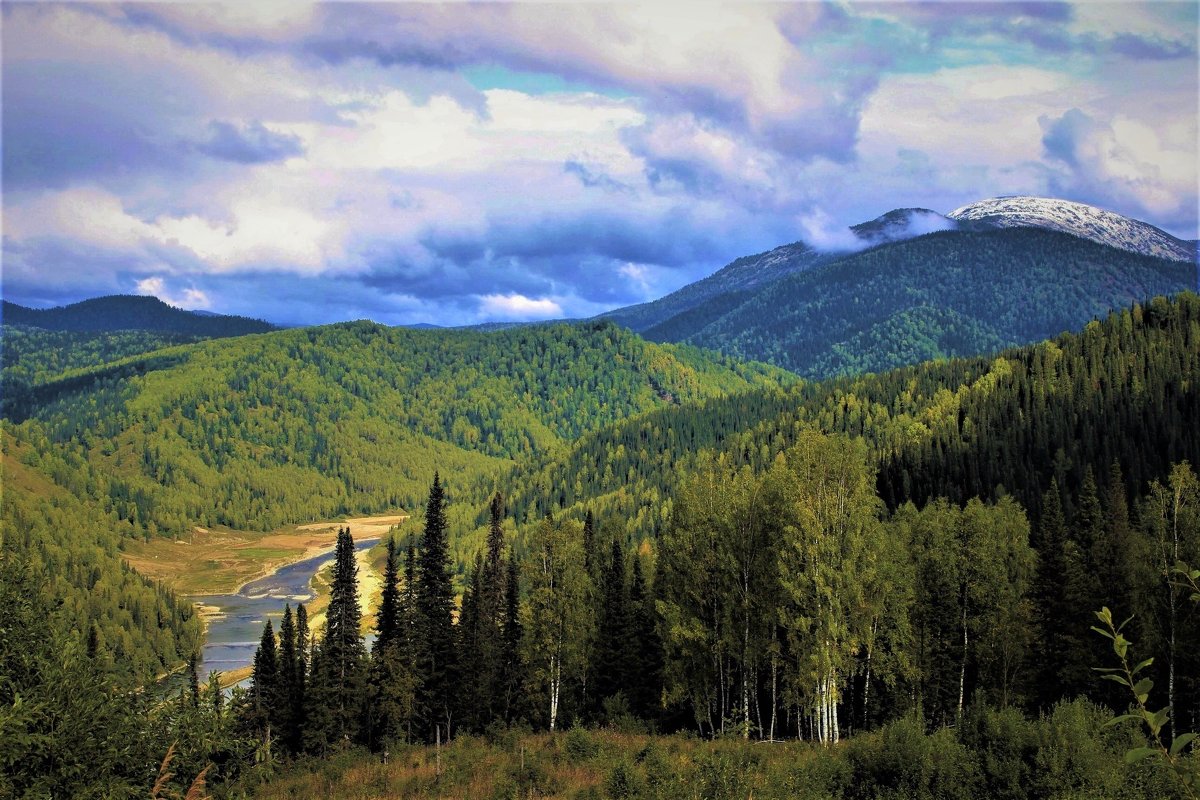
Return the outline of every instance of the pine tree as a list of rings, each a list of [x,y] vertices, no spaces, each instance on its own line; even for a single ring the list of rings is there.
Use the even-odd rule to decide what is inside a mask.
[[[601,589],[603,593],[598,618],[597,633],[592,666],[596,701],[600,704],[623,691],[632,678],[630,623],[628,610],[624,552],[619,540],[613,539],[609,558],[603,572]],[[624,698],[629,699],[627,691]]]
[[[454,596],[450,568],[445,511],[446,502],[439,475],[435,473],[426,508],[424,530],[418,566],[417,589],[419,707],[423,716],[424,734],[430,741],[435,738],[436,727],[441,727],[444,740],[449,738],[455,710],[454,699],[458,690],[453,616]]]
[[[505,603],[503,630],[502,668],[499,683],[502,688],[502,705],[503,719],[507,722],[512,722],[521,717],[525,710],[521,701],[524,696],[521,687],[525,672],[521,649],[523,637],[523,629],[520,617],[520,594],[519,565],[514,553],[509,555],[506,568]]]
[[[415,679],[409,647],[408,611],[399,583],[399,559],[394,540],[389,538],[381,605],[376,620],[377,637],[372,651],[368,688],[370,701],[368,710],[369,743],[373,748],[386,750],[388,743],[407,734],[412,714]]]
[[[662,642],[658,632],[658,619],[652,594],[648,589],[643,574],[641,558],[635,555],[633,561],[633,571],[630,589],[631,632],[633,640],[633,672],[628,678],[631,711],[642,719],[653,719],[660,709],[663,684],[664,656]]]
[[[327,693],[326,701],[332,714],[332,728],[329,732],[329,742],[336,744],[349,744],[358,733],[360,705],[362,697],[366,650],[360,634],[361,612],[359,603],[354,545],[349,528],[339,530],[335,554],[334,573],[319,663],[322,671],[322,682]]]
[[[1036,546],[1037,564],[1033,592],[1036,618],[1040,621],[1043,646],[1047,652],[1062,653],[1073,632],[1069,629],[1070,617],[1067,612],[1065,594],[1067,575],[1066,550],[1066,526],[1057,479],[1053,479],[1044,496]],[[1039,691],[1038,703],[1046,709],[1064,695],[1065,688],[1061,674],[1061,664],[1052,659],[1043,659],[1037,684]]]
[[[309,675],[311,635],[309,631],[307,609],[303,604],[298,604],[295,615],[296,635],[296,656],[295,679],[291,701],[291,709],[294,732],[294,744],[298,751],[304,740],[304,729],[306,725],[306,698]]]
[[[1065,547],[1064,610],[1068,629],[1064,636],[1064,644],[1060,674],[1065,685],[1092,694],[1099,685],[1092,667],[1103,662],[1104,654],[1099,638],[1091,633],[1092,614],[1101,589],[1094,557],[1095,549],[1103,534],[1103,517],[1098,490],[1092,469],[1087,467],[1076,505],[1076,512],[1069,526]]]
[[[250,695],[251,701],[251,721],[254,728],[269,735],[273,715],[272,709],[278,689],[278,665],[276,641],[270,620],[265,623],[259,646],[254,656]]]
[[[399,635],[400,596],[399,577],[399,560],[394,538],[390,536],[387,542],[387,553],[380,605],[376,615],[376,630],[377,636],[374,646],[374,651],[380,651],[396,641]]]
[[[294,752],[299,746],[299,737],[298,722],[295,711],[296,705],[298,659],[297,654],[297,634],[290,605],[285,603],[285,611],[280,625],[279,642],[279,675],[277,696],[274,703],[279,727],[279,734],[287,748]]]

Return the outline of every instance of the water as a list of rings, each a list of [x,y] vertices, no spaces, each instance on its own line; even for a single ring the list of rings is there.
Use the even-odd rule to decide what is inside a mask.
[[[286,603],[294,609],[298,603],[309,603],[314,598],[313,579],[325,566],[334,562],[331,551],[283,566],[270,575],[248,583],[237,594],[198,596],[191,598],[203,605],[220,608],[209,618],[206,639],[201,653],[204,671],[215,670],[224,672],[250,666],[261,639],[264,624],[270,619],[277,634]],[[355,541],[355,551],[362,551],[374,545],[379,538]]]

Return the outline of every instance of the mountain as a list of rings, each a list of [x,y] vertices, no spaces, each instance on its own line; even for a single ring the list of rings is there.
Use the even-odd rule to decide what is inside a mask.
[[[654,302],[613,311],[603,315],[655,341],[690,343],[777,364],[811,378],[872,371],[944,357],[982,353],[1049,337],[1137,300],[1197,287],[1196,243],[1180,240],[1149,224],[1079,203],[1030,196],[985,200],[943,215],[925,208],[904,208],[850,228],[847,235],[821,249],[801,241],[737,260],[712,275]]]
[[[1193,263],[1197,261],[1197,242],[1181,240],[1152,225],[1082,203],[1056,199],[1025,196],[1009,196],[989,199],[964,206],[947,214],[949,219],[962,223],[971,223],[976,230],[984,227],[1001,228],[1031,227],[1062,232],[1102,244],[1140,254]]]
[[[41,310],[28,308],[6,301],[2,301],[2,320],[5,325],[20,325],[58,331],[85,332],[101,332],[137,330],[171,334],[215,338],[273,331],[276,327],[263,321],[244,317],[193,312],[171,306],[153,296],[113,295],[91,299],[65,306]]]
[[[730,308],[740,299],[746,299],[751,291],[791,274],[807,270],[852,252],[914,236],[955,227],[956,223],[929,209],[910,208],[894,210],[874,220],[851,227],[845,240],[832,247],[819,249],[802,241],[781,246],[767,252],[739,258],[713,274],[654,301],[600,314],[639,333],[713,300],[719,307]]]
[[[961,503],[973,496],[1014,495],[1035,517],[1052,478],[1057,478],[1061,489],[1078,492],[1088,469],[1103,477],[1118,459],[1130,492],[1142,493],[1150,480],[1160,479],[1180,460],[1200,461],[1200,428],[1193,423],[1200,413],[1200,296],[1187,292],[1123,308],[1077,332],[985,357],[929,362],[883,372],[751,391],[658,411],[586,434],[551,462],[522,464],[503,482],[513,518],[533,523],[548,511],[579,516],[590,510],[611,529],[636,540],[653,536],[664,520],[646,510],[660,506],[703,458],[718,457],[732,470],[745,464],[762,471],[804,431],[812,429],[864,438],[880,463],[879,494],[892,507],[943,495]]]

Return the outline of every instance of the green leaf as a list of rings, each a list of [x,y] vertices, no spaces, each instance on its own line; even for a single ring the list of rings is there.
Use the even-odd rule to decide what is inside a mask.
[[[1130,721],[1141,722],[1142,720],[1139,715],[1131,714],[1122,714],[1106,722],[1103,727],[1111,727],[1125,721]]]
[[[1153,657],[1146,659],[1138,664],[1131,670],[1134,675],[1146,667],[1150,666],[1154,661]]]
[[[1132,764],[1154,755],[1157,751],[1148,747],[1142,747],[1129,750],[1125,755],[1124,759],[1126,764]]]
[[[1105,679],[1113,681],[1125,686],[1129,686],[1129,682],[1123,675],[1113,674],[1102,675],[1102,679]]]
[[[1170,755],[1173,757],[1177,755],[1192,741],[1198,736],[1195,732],[1188,732],[1179,735],[1174,740],[1170,748]]]
[[[1145,703],[1148,696],[1149,692],[1153,687],[1153,681],[1148,678],[1143,678],[1136,683],[1132,688],[1133,693],[1137,696],[1140,703]]]
[[[1111,639],[1113,638],[1112,634],[1108,631],[1101,628],[1097,626],[1091,626],[1091,630],[1092,630],[1107,638]]]

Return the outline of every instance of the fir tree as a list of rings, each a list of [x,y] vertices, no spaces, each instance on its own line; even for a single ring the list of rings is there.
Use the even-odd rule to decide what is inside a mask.
[[[334,574],[319,662],[334,726],[330,732],[330,741],[348,744],[357,734],[366,650],[360,634],[361,614],[358,596],[357,575],[354,545],[350,532],[348,528],[339,530],[335,554]]]
[[[198,709],[200,705],[200,699],[201,693],[198,672],[198,666],[199,654],[193,651],[188,660],[189,690],[191,701],[194,708]]]
[[[297,645],[297,633],[290,604],[285,604],[285,611],[281,622],[279,635],[278,684],[274,707],[280,735],[289,751],[295,751],[299,745],[298,719],[295,711],[297,704],[297,674],[298,668]]]
[[[631,632],[633,639],[633,671],[629,678],[630,709],[635,715],[648,719],[656,717],[661,704],[664,665],[663,646],[658,631],[658,622],[652,594],[648,589],[642,572],[642,559],[635,555],[633,561],[633,571],[630,589]]]
[[[502,705],[503,719],[508,723],[520,718],[523,712],[521,685],[525,673],[521,650],[523,629],[520,617],[520,595],[519,564],[514,554],[510,554],[507,564],[505,591],[505,606],[503,628],[503,641],[501,674],[499,682],[502,692]]]
[[[1070,629],[1070,621],[1065,602],[1065,589],[1067,577],[1066,548],[1066,526],[1057,478],[1053,479],[1044,496],[1036,546],[1037,562],[1033,592],[1036,616],[1040,623],[1044,647],[1051,652],[1062,652],[1073,633]],[[1041,662],[1043,668],[1039,677],[1039,703],[1046,708],[1061,697],[1065,688],[1062,679],[1060,665],[1050,658]]]
[[[278,665],[276,641],[270,620],[265,623],[259,646],[254,656],[250,697],[252,705],[251,714],[252,725],[257,729],[268,733],[272,719],[272,708],[278,688]]]
[[[395,641],[399,635],[400,596],[399,577],[399,559],[393,536],[388,538],[387,545],[387,553],[380,605],[376,615],[376,628],[377,636],[374,646],[375,651],[381,651]]]
[[[454,698],[458,689],[453,618],[454,595],[451,576],[445,513],[446,502],[439,475],[435,473],[426,508],[424,531],[418,566],[416,601],[419,637],[418,650],[419,704],[424,717],[424,735],[432,741],[435,737],[435,725],[442,728],[444,740],[449,738],[455,710]]]
[[[630,621],[628,611],[624,551],[618,540],[613,539],[610,556],[603,572],[601,589],[603,593],[598,622],[596,642],[593,659],[593,683],[596,701],[601,703],[621,692],[632,680]]]

